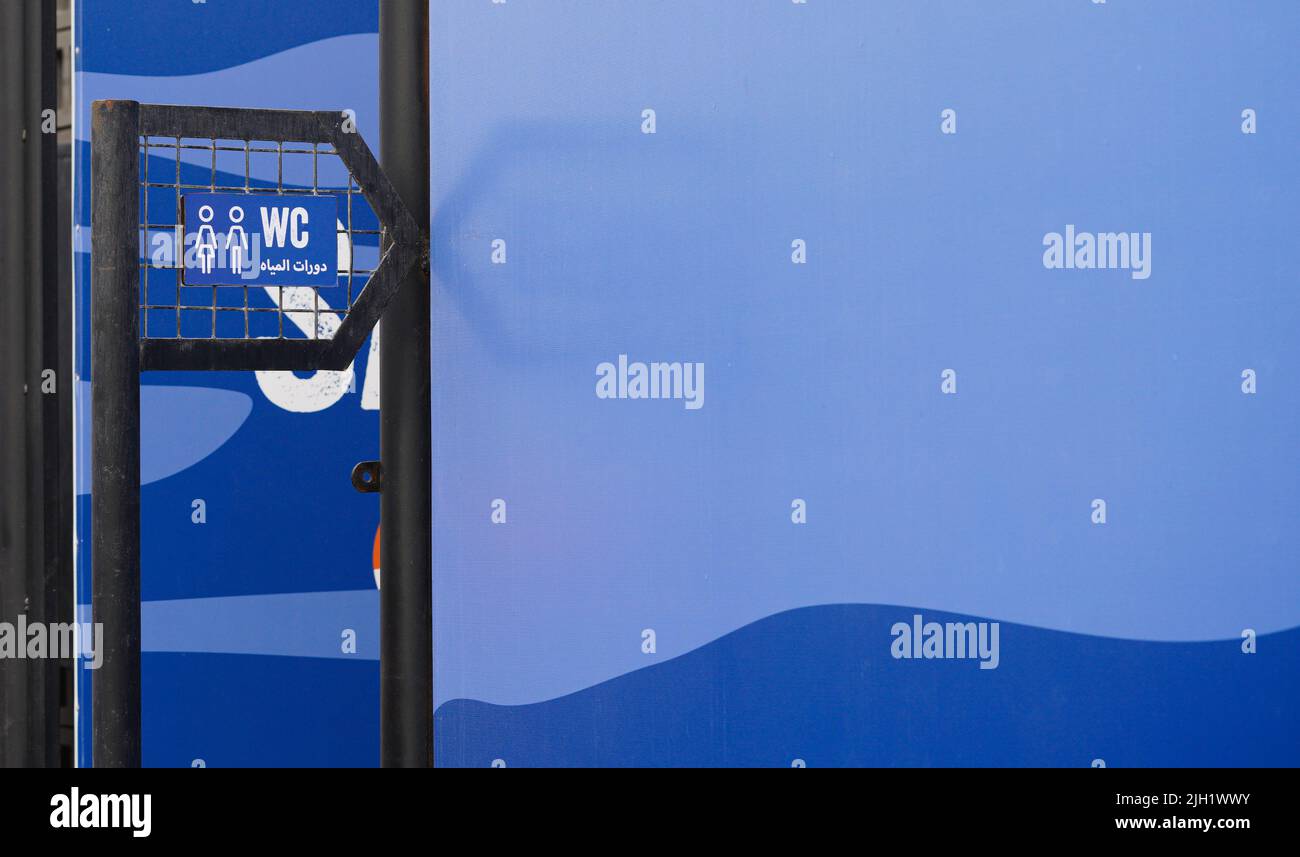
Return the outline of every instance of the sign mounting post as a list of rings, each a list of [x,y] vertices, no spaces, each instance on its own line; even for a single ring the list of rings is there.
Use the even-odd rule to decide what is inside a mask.
[[[132,101],[96,101],[91,108],[92,254],[92,619],[104,627],[102,666],[93,677],[92,752],[96,767],[140,766],[140,449],[139,372],[153,370],[344,370],[398,291],[427,256],[427,234],[403,203],[345,112],[268,110],[140,104]],[[354,247],[369,235],[380,251],[374,268],[360,268]],[[252,171],[253,158],[275,158],[273,178]],[[429,384],[427,362],[422,381],[426,396]],[[243,167],[218,169],[220,160]]]

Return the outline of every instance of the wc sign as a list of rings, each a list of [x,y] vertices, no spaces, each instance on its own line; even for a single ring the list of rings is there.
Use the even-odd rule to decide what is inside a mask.
[[[338,285],[339,243],[337,197],[310,195],[200,193],[183,196],[184,264],[183,283],[193,286],[302,286],[329,287]]]

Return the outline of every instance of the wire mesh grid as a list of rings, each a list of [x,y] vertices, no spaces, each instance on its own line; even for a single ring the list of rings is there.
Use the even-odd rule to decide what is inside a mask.
[[[356,178],[334,147],[326,143],[145,136],[140,137],[140,335],[142,339],[331,339],[354,307],[357,297],[378,264],[386,233],[363,194]],[[195,285],[187,283],[186,272],[198,266],[194,235],[186,236],[185,197],[191,193],[245,194],[252,198],[334,197],[337,203],[336,232],[338,264],[333,286],[264,285],[241,282]],[[216,241],[216,249],[224,253],[231,245],[230,238]]]

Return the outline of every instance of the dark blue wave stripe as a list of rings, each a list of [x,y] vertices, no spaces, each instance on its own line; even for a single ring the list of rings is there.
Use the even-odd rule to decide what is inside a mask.
[[[81,71],[144,76],[174,76],[195,74],[233,67],[306,44],[341,35],[378,32],[377,4],[350,0],[216,0],[200,3],[172,0],[98,0],[93,4],[78,4],[78,14],[82,28]]]
[[[972,621],[952,614],[880,605],[830,605],[795,610],[761,620],[690,653],[555,700],[512,708],[459,699],[443,704],[436,713],[436,759],[443,766],[487,766],[499,758],[509,766],[789,766],[798,758],[810,766],[1088,766],[1097,758],[1112,766],[1300,765],[1300,628],[1259,637],[1257,654],[1243,654],[1240,642],[1166,643],[1103,638],[1006,623],[1000,624],[1000,665],[983,671],[974,660],[899,660],[890,656],[891,626],[918,613],[933,621]]]

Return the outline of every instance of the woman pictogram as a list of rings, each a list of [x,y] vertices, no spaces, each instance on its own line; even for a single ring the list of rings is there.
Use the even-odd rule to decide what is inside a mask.
[[[211,274],[214,262],[217,243],[215,232],[211,224],[214,214],[212,207],[205,204],[199,208],[198,213],[201,224],[197,231],[196,247],[198,255],[201,273]]]

